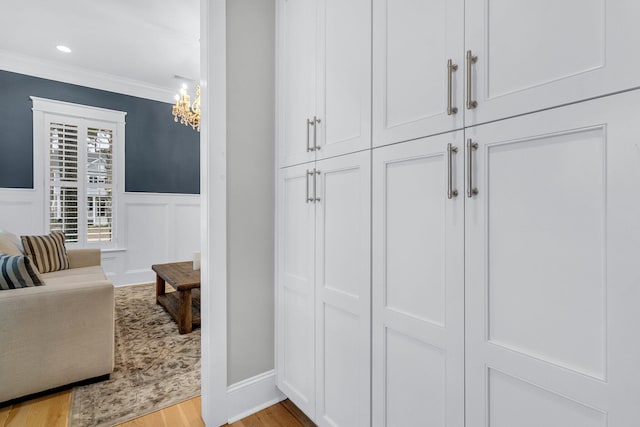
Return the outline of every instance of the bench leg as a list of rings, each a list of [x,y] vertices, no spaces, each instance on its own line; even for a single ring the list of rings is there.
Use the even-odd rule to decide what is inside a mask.
[[[164,295],[165,295],[165,280],[163,279],[158,275],[156,277],[156,301],[159,305],[158,298],[159,296]]]
[[[192,330],[192,300],[191,289],[183,291],[179,291],[178,324],[179,333],[181,334],[190,333]]]

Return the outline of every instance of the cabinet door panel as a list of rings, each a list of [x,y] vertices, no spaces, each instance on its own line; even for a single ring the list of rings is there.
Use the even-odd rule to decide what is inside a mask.
[[[315,153],[307,150],[307,140],[313,146],[313,126],[307,126],[307,120],[314,118],[316,106],[316,50],[317,34],[316,30],[317,12],[317,0],[278,0],[278,41],[279,45],[278,86],[278,127],[279,163],[281,167],[308,162],[315,159]]]
[[[374,127],[373,146],[379,146],[440,133],[462,127],[464,110],[462,105],[463,83],[463,50],[464,0],[436,0],[430,1],[408,0],[373,0],[373,52],[373,103]],[[447,115],[447,62],[450,58],[459,68],[452,76],[452,106],[458,108],[457,114]]]
[[[640,412],[629,396],[640,393],[640,376],[634,362],[640,357],[640,347],[631,326],[640,324],[637,306],[639,273],[633,265],[640,241],[640,233],[634,225],[640,213],[640,204],[633,193],[640,176],[640,152],[634,137],[640,129],[638,122],[627,112],[639,104],[640,94],[632,92],[469,129],[467,135],[479,144],[472,161],[472,175],[479,193],[466,203],[466,222],[467,418],[467,426],[612,426],[633,425]]]
[[[318,192],[316,238],[316,298],[317,398],[316,422],[321,426],[368,426],[370,422],[370,203],[370,152],[363,152],[316,162],[319,171],[317,187]]]
[[[371,142],[371,2],[367,0],[320,0],[318,38],[320,40],[318,54],[318,99],[317,109],[320,122],[317,127],[318,159],[332,157],[369,148]]]
[[[374,150],[373,157],[373,356],[373,426],[410,425],[460,427],[464,426],[464,304],[463,263],[464,223],[462,136],[461,131],[399,144]],[[461,151],[452,155],[452,187],[458,187],[460,194],[452,199],[447,198],[448,168],[447,146],[449,142]]]
[[[314,340],[314,239],[315,221],[314,204],[306,201],[307,195],[313,190],[307,173],[309,165],[280,169],[278,191],[278,251],[277,300],[278,329],[277,334],[277,383],[279,388],[302,410],[310,417],[314,418],[315,404],[315,388],[314,371],[315,367]]]
[[[640,27],[636,24],[640,18],[640,3],[634,0],[542,0],[533,2],[526,0],[466,0],[466,47],[479,57],[473,68],[472,93],[478,103],[477,108],[467,111],[465,115],[466,125],[476,124],[547,108],[639,86],[640,78],[634,71],[640,63],[640,59],[628,53],[634,50],[633,42],[640,38]]]

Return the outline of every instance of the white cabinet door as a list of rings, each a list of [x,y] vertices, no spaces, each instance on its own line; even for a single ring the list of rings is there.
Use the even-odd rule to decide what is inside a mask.
[[[466,48],[479,58],[472,68],[471,98],[478,103],[476,108],[465,112],[466,125],[482,123],[563,104],[640,86],[640,74],[636,72],[640,64],[640,57],[634,54],[640,35],[640,2],[633,0],[466,0],[465,16],[466,22]]]
[[[308,166],[304,165],[279,170],[278,188],[277,255],[278,263],[277,282],[277,385],[297,406],[313,419],[315,407],[314,292],[314,258],[315,208],[313,202],[306,202],[313,190],[312,185],[313,176],[308,174]]]
[[[469,129],[467,135],[479,148],[473,153],[471,178],[479,193],[466,201],[466,355],[467,427],[605,427],[636,426],[640,417],[640,369],[640,343],[636,329],[640,323],[640,271],[637,266],[640,243],[640,201],[637,188],[640,181],[640,122],[637,115],[640,93],[635,91]]]
[[[309,125],[308,120],[313,120],[316,107],[316,88],[317,0],[278,0],[278,44],[279,48],[278,81],[278,130],[277,141],[279,148],[279,163],[280,167],[314,161],[316,152],[308,150],[313,147],[313,124]],[[249,116],[246,121],[252,122]]]
[[[373,346],[373,426],[401,426],[464,427],[464,245],[463,133],[459,131],[373,150],[373,322],[372,326]],[[450,175],[452,190],[458,190],[459,194],[448,199],[448,179]],[[459,150],[451,153],[451,169],[449,165],[448,143]]]
[[[370,426],[370,184],[370,152],[362,152],[317,162],[318,172],[316,214],[316,301],[317,397],[316,422],[319,426],[346,427]]]
[[[318,29],[318,71],[317,115],[320,122],[316,124],[317,139],[317,159],[326,158],[370,148],[371,144],[371,0],[319,0]]]
[[[464,0],[373,0],[373,147],[413,139],[462,128],[464,111],[463,101],[464,51]],[[452,71],[451,94],[451,108],[457,108],[457,113],[448,114],[448,59],[457,67],[457,71]]]

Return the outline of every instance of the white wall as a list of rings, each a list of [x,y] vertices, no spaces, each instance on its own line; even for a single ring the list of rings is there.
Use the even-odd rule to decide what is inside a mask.
[[[155,281],[155,276],[151,269],[152,264],[192,259],[193,252],[200,250],[200,195],[133,193],[119,194],[116,220],[118,224],[117,248],[102,252],[102,265],[109,279],[117,285],[122,285]],[[0,228],[7,230],[19,235],[31,235],[44,234],[46,226],[46,205],[43,191],[39,189],[0,189]]]
[[[275,0],[228,0],[226,5],[227,29],[227,177],[228,286],[227,290],[228,336],[228,385],[274,369],[274,223],[275,201],[274,166],[275,68]]]

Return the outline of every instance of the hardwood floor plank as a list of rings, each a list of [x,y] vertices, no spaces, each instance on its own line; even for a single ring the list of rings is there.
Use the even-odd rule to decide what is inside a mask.
[[[294,418],[304,427],[315,427],[316,425],[308,418],[306,414],[299,409],[290,399],[286,399],[280,403],[294,416]]]
[[[3,427],[7,425],[7,421],[9,417],[10,412],[12,408],[12,405],[0,408],[0,426]]]
[[[67,390],[62,392],[57,393],[13,405],[10,409],[3,425],[7,427],[38,426],[57,427],[67,427],[68,421],[71,395],[71,391]]]
[[[67,427],[71,401],[71,390],[57,393],[9,406],[0,409],[0,427],[46,426],[51,427]],[[117,427],[205,427],[204,423],[201,417],[201,398],[197,397],[181,403],[121,424]],[[289,407],[286,402],[281,402],[228,426],[231,427],[303,427],[314,426],[314,424],[302,424],[292,412],[296,406]]]
[[[189,427],[204,427],[204,423],[201,417],[201,401],[200,396],[172,406],[149,414],[144,416],[119,425],[116,427],[178,427],[182,426]]]
[[[186,421],[188,426],[194,426],[203,427],[205,426],[204,422],[201,417],[201,400],[200,396],[195,398],[184,402],[179,405]]]
[[[229,425],[229,427],[302,427],[302,425],[282,403],[279,403]]]

